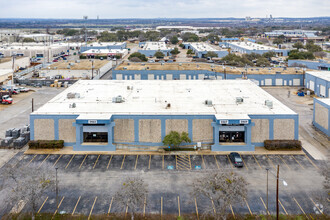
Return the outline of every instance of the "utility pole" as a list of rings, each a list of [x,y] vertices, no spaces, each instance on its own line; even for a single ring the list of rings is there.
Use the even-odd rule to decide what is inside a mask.
[[[268,174],[269,168],[266,168],[267,173],[267,177],[266,192],[267,192],[266,195],[266,207],[267,211],[266,209],[267,213],[267,217],[269,212],[268,210],[269,210],[268,206],[269,208],[268,203]]]
[[[58,186],[57,175],[58,167],[55,168],[56,172],[56,210],[58,207]]]
[[[12,77],[12,85],[14,85],[14,79],[15,65],[16,53],[15,51],[12,55],[12,62],[13,60],[12,65],[13,74]]]
[[[277,180],[276,185],[277,183],[276,188],[276,219],[279,220],[279,165],[277,165],[277,178],[276,182]]]
[[[92,78],[93,80],[93,76],[94,66],[94,60],[92,60]]]

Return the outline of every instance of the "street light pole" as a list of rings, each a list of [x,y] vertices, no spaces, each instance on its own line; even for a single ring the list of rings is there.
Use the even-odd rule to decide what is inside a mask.
[[[277,165],[277,180],[276,185],[277,183],[276,188],[276,219],[279,220],[279,165]]]
[[[266,206],[267,216],[269,212],[268,209],[269,211],[268,206],[268,174],[269,168],[266,168],[267,173],[267,177],[266,192]]]
[[[58,207],[58,186],[57,175],[58,167],[55,168],[56,172],[56,210]]]
[[[94,66],[94,60],[92,60],[92,78],[93,80],[93,76]]]

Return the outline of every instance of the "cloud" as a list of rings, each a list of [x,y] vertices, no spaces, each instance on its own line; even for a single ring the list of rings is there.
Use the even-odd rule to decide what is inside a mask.
[[[330,2],[326,0],[268,0],[195,0],[95,0],[4,0],[0,0],[0,16],[4,18],[82,18],[83,14],[95,19],[98,14],[102,18],[155,18],[159,17],[176,18],[211,18],[234,17],[243,17],[247,16],[256,17],[264,17],[271,14],[275,17],[300,17],[329,16],[330,6]]]

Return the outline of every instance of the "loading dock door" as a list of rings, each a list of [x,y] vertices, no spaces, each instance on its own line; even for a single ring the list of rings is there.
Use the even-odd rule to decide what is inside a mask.
[[[320,96],[326,97],[326,91],[325,86],[321,85],[320,86]]]
[[[310,81],[310,88],[308,89],[312,89],[310,90],[315,91],[314,88],[315,90],[314,85],[315,87],[314,81]]]

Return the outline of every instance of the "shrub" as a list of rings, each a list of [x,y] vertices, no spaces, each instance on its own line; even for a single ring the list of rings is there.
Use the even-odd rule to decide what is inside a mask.
[[[148,60],[145,55],[138,52],[134,52],[136,53],[132,53],[129,57],[128,59],[130,60],[134,57],[136,57],[140,59],[140,60],[145,62],[146,61]]]
[[[302,149],[302,145],[300,141],[298,140],[265,140],[264,143],[265,148],[268,150],[300,150]]]
[[[29,141],[29,143],[28,144],[30,149],[59,149],[64,147],[64,141],[62,140],[37,140],[35,141]]]

